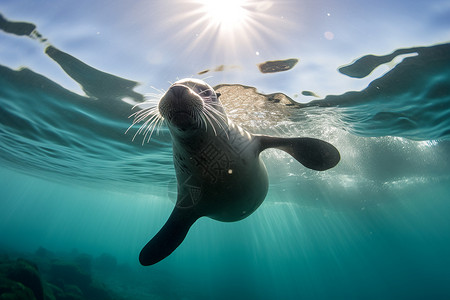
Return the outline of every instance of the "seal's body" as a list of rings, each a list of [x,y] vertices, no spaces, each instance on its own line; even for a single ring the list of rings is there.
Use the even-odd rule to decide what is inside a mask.
[[[218,100],[218,96],[210,86],[202,81],[193,79],[184,79],[173,84],[160,100],[158,107],[160,115],[165,119],[173,140],[173,156],[176,173],[178,193],[176,205],[166,224],[147,244],[142,250],[139,258],[142,265],[150,265],[162,260],[175,250],[184,239],[190,227],[198,218],[206,216],[219,221],[229,222],[241,220],[255,211],[264,200],[268,189],[268,175],[264,164],[259,155],[266,148],[276,148],[286,151],[308,168],[323,170],[336,166],[340,159],[339,153],[330,143],[310,138],[282,138],[251,134],[229,121],[222,106]]]
[[[178,197],[176,206],[181,209],[191,209],[201,216],[207,216],[216,220],[227,222],[236,221],[244,218],[251,214],[262,202],[266,195],[268,187],[268,175],[264,164],[259,157],[260,146],[256,138],[230,122],[226,130],[217,135],[212,130],[186,140],[174,140],[173,147],[174,161],[178,184]]]

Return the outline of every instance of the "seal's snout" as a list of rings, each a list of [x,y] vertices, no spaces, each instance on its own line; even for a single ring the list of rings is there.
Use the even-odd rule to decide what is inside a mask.
[[[184,86],[178,85],[172,85],[167,91],[160,101],[160,105],[165,104],[169,106],[180,107],[178,106],[183,105],[184,98],[188,97],[189,89],[189,88]]]
[[[198,112],[203,109],[203,101],[201,97],[194,92],[187,86],[179,84],[173,84],[167,91],[161,99],[158,106],[161,115],[172,125],[180,129],[186,129],[186,128],[196,124],[198,119],[197,116]]]
[[[169,92],[171,92],[172,93],[174,97],[178,98],[182,98],[184,93],[189,93],[190,91],[191,90],[187,87],[182,85],[173,85],[169,88]]]

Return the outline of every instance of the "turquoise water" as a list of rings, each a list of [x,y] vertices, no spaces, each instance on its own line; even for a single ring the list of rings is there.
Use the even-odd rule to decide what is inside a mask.
[[[129,129],[133,104],[149,99],[154,102],[169,83],[157,85],[152,95],[139,91],[138,82],[100,69],[103,62],[87,62],[71,52],[60,50],[53,38],[51,43],[44,38],[38,23],[8,23],[9,16],[3,15],[1,38],[8,42],[22,43],[26,40],[41,53],[41,60],[48,62],[78,88],[70,88],[56,76],[40,73],[38,65],[17,67],[9,60],[0,57],[0,181],[1,185],[0,218],[1,246],[3,251],[27,254],[43,247],[57,253],[70,253],[74,250],[97,257],[104,253],[114,256],[123,268],[113,268],[102,279],[126,299],[450,299],[450,142],[450,46],[444,39],[439,43],[420,46],[405,44],[376,57],[360,53],[360,59],[339,69],[342,77],[365,78],[379,65],[385,65],[401,55],[398,62],[358,91],[349,88],[339,94],[323,94],[321,100],[305,101],[293,106],[271,103],[262,106],[253,104],[241,111],[244,103],[233,103],[233,94],[222,95],[232,99],[224,103],[230,118],[252,132],[288,136],[311,136],[329,141],[339,149],[342,159],[338,166],[326,172],[307,170],[284,154],[271,149],[263,154],[270,178],[269,194],[261,207],[249,217],[237,223],[221,223],[203,217],[194,225],[183,243],[171,256],[152,267],[140,267],[138,260],[139,251],[166,221],[174,205],[175,173],[172,163],[171,138],[165,126],[147,143],[140,134],[133,140],[138,127]],[[218,75],[208,81],[219,83],[228,75]],[[279,91],[299,100],[280,84]],[[201,71],[204,66],[194,66],[189,72]],[[269,102],[263,93],[263,101]]]

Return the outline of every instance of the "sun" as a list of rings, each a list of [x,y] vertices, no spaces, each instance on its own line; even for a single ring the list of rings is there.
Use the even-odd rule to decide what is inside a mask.
[[[190,57],[193,53],[211,58],[213,64],[235,64],[240,60],[247,62],[247,59],[252,59],[259,54],[258,50],[262,48],[269,48],[266,44],[268,40],[280,39],[280,18],[276,12],[274,0],[172,0],[176,5],[163,26],[169,26],[170,34],[170,41],[177,41],[177,45],[184,45],[183,53]]]
[[[248,11],[245,9],[247,0],[199,0],[199,2],[202,6],[202,9],[207,17],[209,18],[209,22],[224,30],[232,30],[240,27],[244,24],[246,19],[248,15]]]

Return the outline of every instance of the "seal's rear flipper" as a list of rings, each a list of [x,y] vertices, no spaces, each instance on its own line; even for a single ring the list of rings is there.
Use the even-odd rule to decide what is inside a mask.
[[[168,220],[158,233],[147,243],[141,251],[139,257],[140,263],[145,266],[152,265],[162,260],[172,253],[183,241],[192,225],[199,217],[190,209],[182,209],[175,207]]]
[[[261,135],[256,137],[260,139],[261,151],[262,151],[268,148],[276,148],[284,151],[292,155],[295,159],[308,168],[320,171],[326,170],[335,166],[340,160],[340,155],[338,150],[334,146],[327,142],[318,139],[310,138],[288,138],[274,137]]]

